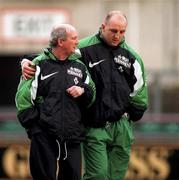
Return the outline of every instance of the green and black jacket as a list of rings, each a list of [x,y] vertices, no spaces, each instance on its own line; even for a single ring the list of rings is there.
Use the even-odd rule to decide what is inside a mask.
[[[86,67],[82,62],[77,59],[73,60],[69,58],[64,61],[59,60],[51,53],[50,49],[46,49],[43,53],[36,57],[33,61],[36,65],[36,73],[34,78],[29,80],[25,80],[21,79],[18,88],[16,95],[16,104],[18,111],[18,117],[20,122],[25,129],[32,134],[42,130],[52,135],[61,142],[66,141],[66,142],[70,141],[74,142],[76,141],[80,141],[84,138],[83,131],[84,130],[81,116],[86,108],[89,108],[92,104],[94,102],[96,93],[94,82],[92,81],[90,76]],[[84,94],[78,98],[74,98],[69,95],[66,91],[66,89],[74,85],[79,86],[84,88]]]
[[[135,52],[126,44],[125,39],[116,47],[112,47],[108,46],[100,35],[100,33],[83,39],[79,43],[77,54],[80,59],[87,67],[96,86],[96,100],[94,104],[89,109],[85,118],[87,121],[87,126],[96,127],[101,127],[105,125],[107,121],[112,121],[112,122],[120,120],[120,119],[124,113],[128,113],[131,120],[136,121],[142,118],[144,112],[147,108],[148,104],[148,97],[146,80],[146,76],[143,63],[139,55]]]

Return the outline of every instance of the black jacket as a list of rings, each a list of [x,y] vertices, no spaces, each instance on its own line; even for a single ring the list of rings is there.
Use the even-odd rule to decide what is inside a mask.
[[[80,141],[84,138],[83,131],[83,124],[81,120],[82,113],[83,113],[85,108],[89,107],[94,100],[95,94],[95,87],[84,64],[78,60],[73,60],[67,59],[64,61],[57,60],[50,51],[46,50],[43,54],[39,56],[34,59],[34,63],[37,64],[36,68],[37,70],[34,79],[26,81],[21,82],[18,88],[16,96],[16,102],[18,110],[19,110],[18,117],[22,125],[27,129],[33,131],[33,129],[37,130],[37,126],[44,131],[52,135],[61,142],[66,141]],[[84,88],[85,92],[83,95],[77,98],[74,98],[67,93],[66,89],[74,85],[79,86]]]
[[[106,121],[116,121],[120,120],[122,115],[127,112],[130,116],[130,119],[134,121],[139,120],[142,116],[147,107],[148,99],[146,85],[145,73],[142,60],[140,58],[132,49],[128,47],[124,40],[116,47],[112,47],[108,46],[100,36],[100,33],[83,39],[79,43],[79,55],[81,56],[81,60],[84,62],[87,67],[96,86],[96,100],[95,102],[88,111],[86,117],[88,126],[97,127],[103,127],[106,123]]]

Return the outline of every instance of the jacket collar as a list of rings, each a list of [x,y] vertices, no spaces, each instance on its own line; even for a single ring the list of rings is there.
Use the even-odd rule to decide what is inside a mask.
[[[67,61],[69,59],[67,58],[66,60],[60,61],[59,60],[52,52],[52,49],[50,48],[46,48],[44,49],[44,53],[47,57],[48,55],[48,59],[49,58],[52,60],[57,61],[61,63],[63,63]]]
[[[58,60],[54,55],[52,52],[52,49],[50,48],[45,48],[44,50],[44,54],[50,58],[50,59],[54,60]]]

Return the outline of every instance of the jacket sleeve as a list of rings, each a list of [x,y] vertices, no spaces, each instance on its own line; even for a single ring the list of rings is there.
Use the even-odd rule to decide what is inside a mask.
[[[133,121],[137,121],[141,119],[143,115],[147,108],[148,104],[148,94],[147,85],[146,76],[145,72],[144,65],[140,57],[137,57],[135,60],[134,65],[133,63],[134,69],[134,75],[137,81],[136,82],[134,85],[134,89],[132,93],[130,95],[130,104],[128,108],[128,110],[129,118]]]
[[[38,118],[39,115],[38,110],[35,105],[35,103],[34,103],[37,98],[36,95],[37,97],[38,80],[38,76],[40,72],[40,68],[37,65],[35,77],[31,79],[27,80],[24,80],[22,77],[21,79],[16,92],[15,100],[17,111],[17,116],[22,126],[27,129],[32,126],[34,120]]]
[[[82,104],[83,105],[88,108],[89,107],[92,105],[96,98],[96,88],[94,83],[85,65],[84,64],[85,68],[84,77],[84,81],[82,85],[81,83],[81,87],[85,88],[84,89],[84,94],[80,97],[80,101]]]

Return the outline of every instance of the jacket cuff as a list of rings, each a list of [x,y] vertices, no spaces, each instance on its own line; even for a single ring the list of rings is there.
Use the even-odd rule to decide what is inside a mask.
[[[138,106],[134,105],[130,105],[128,108],[127,112],[129,115],[129,119],[135,122],[135,121],[139,121],[143,116],[143,115],[147,108],[145,107]]]
[[[79,97],[79,99],[82,105],[84,105],[86,107],[90,104],[93,98],[93,92],[90,86],[86,84],[84,84],[79,87],[84,88],[84,94],[83,92],[82,96]]]
[[[39,117],[39,113],[37,109],[38,108],[32,107],[34,108],[30,108],[23,111],[19,114],[17,116],[21,125],[25,128],[28,129],[33,125],[33,123],[38,121]]]

